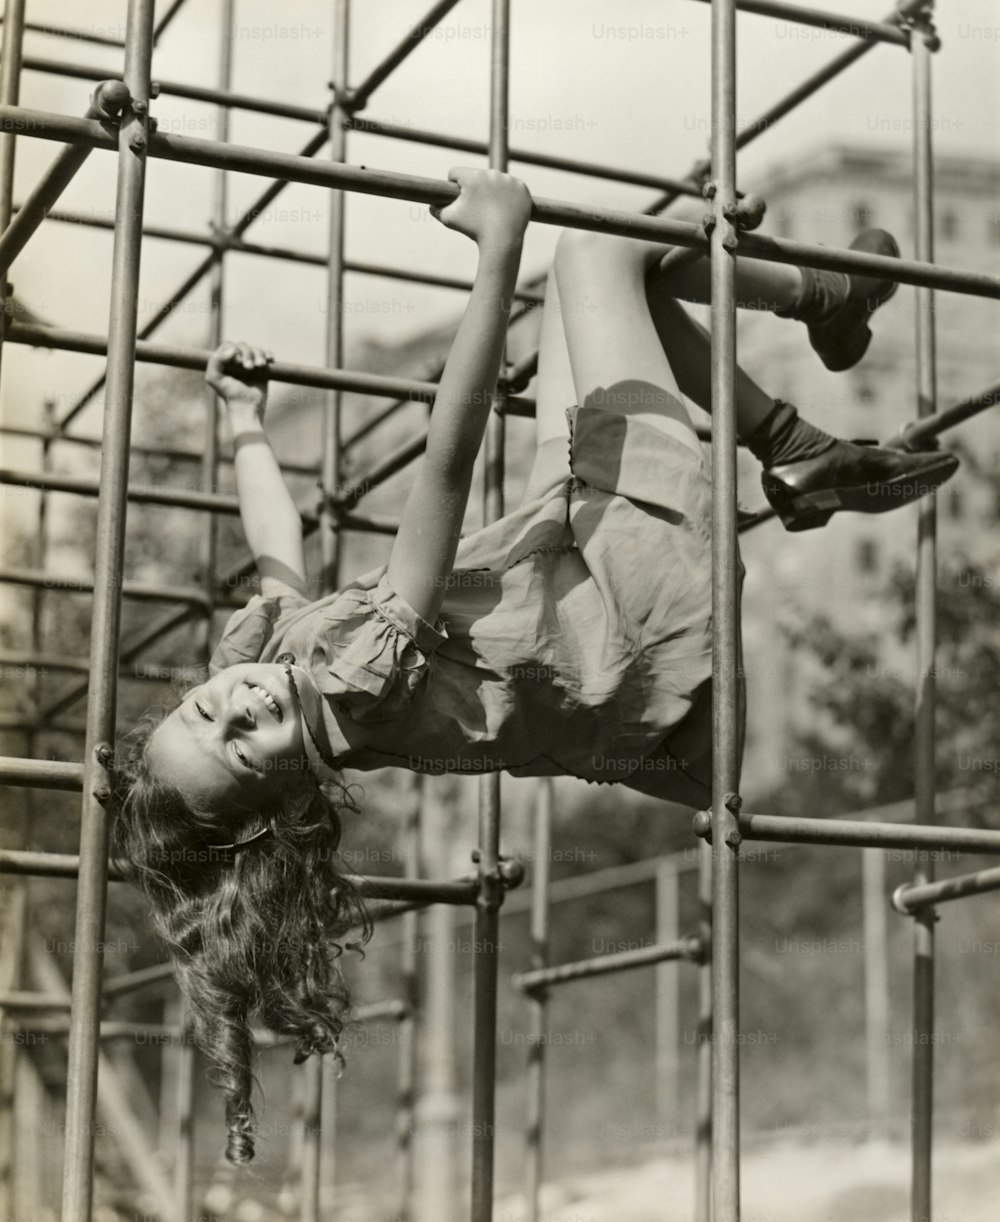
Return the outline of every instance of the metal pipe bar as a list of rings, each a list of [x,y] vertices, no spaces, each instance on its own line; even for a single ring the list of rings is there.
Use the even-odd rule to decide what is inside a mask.
[[[154,45],[158,43],[159,39],[175,18],[184,4],[186,0],[173,0],[160,19],[158,20],[154,29],[153,37]]]
[[[478,878],[470,876],[454,880],[434,880],[365,875],[348,875],[349,879],[365,899],[395,900],[454,905],[476,905],[479,888]],[[80,860],[77,855],[3,849],[0,853],[0,873],[16,875],[32,875],[43,877],[75,878],[78,874]],[[109,876],[116,881],[126,878],[123,867],[118,862],[111,862]]]
[[[156,79],[152,85],[152,97],[164,94],[179,98],[311,123],[325,123],[325,110],[296,105],[216,88],[192,85],[181,82]],[[104,79],[108,74],[107,68],[26,55],[22,63],[25,69],[52,75],[89,81]]]
[[[528,1065],[528,1110],[525,1140],[526,1145],[528,1222],[540,1222],[542,1185],[544,1176],[544,1151],[546,1087],[546,1042],[544,1038],[548,1012],[548,997],[545,989],[528,993],[531,1030]],[[549,920],[551,896],[551,834],[553,798],[552,778],[544,777],[538,781],[537,804],[534,817],[533,874],[530,894],[525,897],[530,903],[530,926],[531,942],[530,971],[546,970],[550,964]]]
[[[17,105],[19,98],[25,19],[25,0],[5,0],[5,24],[3,42],[0,51],[0,105]],[[11,223],[15,160],[16,134],[0,131],[0,233]],[[0,276],[0,322],[6,323],[8,319],[7,286],[6,276]],[[0,359],[5,336],[6,326],[0,326]]]
[[[888,444],[896,443],[915,449],[921,448],[921,443],[959,424],[1000,403],[1000,381],[973,396],[947,409],[922,416],[904,427]]]
[[[701,196],[700,188],[690,181],[594,163],[512,147],[508,152],[511,161],[592,177],[679,194]],[[486,142],[379,120],[352,117],[349,124],[352,130],[367,134],[481,155],[486,154],[488,147]]]
[[[235,144],[224,145],[196,138],[157,134],[150,140],[150,155],[169,161],[248,173],[311,185],[443,206],[457,198],[459,188],[452,182],[337,163],[318,163],[303,157]],[[859,273],[913,285],[1000,299],[1000,278],[971,271],[766,236],[759,233],[741,233],[734,252],[740,256],[800,266]],[[709,242],[701,226],[662,217],[619,210],[590,207],[536,196],[531,217],[535,222],[646,239],[708,251]],[[0,108],[0,130],[17,130],[19,134],[54,140],[81,141],[105,149],[111,147],[107,134],[91,121],[25,108],[4,106]]]
[[[529,992],[572,981],[596,977],[673,960],[697,962],[704,956],[700,940],[694,935],[666,944],[613,953],[522,973],[516,973],[512,978],[512,985],[524,992]]]
[[[350,880],[356,884],[361,895],[368,899],[429,901],[454,905],[476,905],[479,890],[478,877],[470,876],[451,881],[440,882],[400,877],[387,878],[358,875],[349,875]]]
[[[424,453],[427,443],[427,433],[425,432],[418,437],[399,446],[366,474],[361,475],[353,485],[342,493],[331,498],[333,504],[344,507],[356,505],[361,499]]]
[[[874,22],[830,11],[783,3],[779,0],[737,0],[737,9],[742,12],[765,16],[811,27],[825,29],[832,32],[905,47],[909,46],[908,36],[897,25],[890,22]],[[703,4],[713,0],[701,0]]]
[[[921,909],[938,904],[994,891],[1000,889],[1000,866],[989,869],[924,883],[911,883],[899,885],[893,893],[892,905],[900,914],[913,915]]]
[[[0,786],[23,786],[35,788],[80,791],[83,783],[83,765],[79,762],[27,759],[0,756]]]
[[[58,441],[63,444],[73,444],[92,449],[100,449],[102,443],[101,438],[62,433],[54,430],[0,423],[0,434],[4,434],[47,442]],[[202,455],[198,452],[171,447],[161,448],[133,444],[129,447],[133,455],[161,458],[174,462],[201,463]],[[284,461],[279,465],[284,474],[313,477],[317,476],[317,467],[312,464],[295,463]],[[232,456],[220,455],[219,463],[232,464]]]
[[[824,86],[873,49],[876,44],[872,41],[862,39],[841,53],[744,127],[736,132],[736,151],[743,149]],[[900,24],[921,4],[923,0],[904,0],[884,20],[886,24]],[[710,168],[708,160],[695,162],[687,178],[696,184]],[[655,214],[660,212],[676,198],[675,193],[669,193],[652,204],[648,211]]]
[[[224,244],[213,247],[211,256],[200,264],[171,295],[150,321],[145,324],[139,334],[142,339],[147,339],[199,283],[224,253]],[[281,193],[288,185],[287,181],[279,180],[270,184],[239,217],[234,225],[218,236],[222,242],[241,236]],[[59,422],[59,428],[64,429],[104,386],[106,377],[102,374],[67,411]],[[308,139],[298,154],[307,158],[315,155],[326,144],[327,132],[325,125]]]
[[[97,579],[77,578],[31,569],[6,567],[0,569],[0,583],[4,582],[39,589],[52,589],[78,593],[95,593],[102,580],[100,569],[96,569]],[[204,592],[194,587],[178,587],[125,581],[119,586],[124,597],[137,600],[155,602],[181,602],[204,607],[207,601]],[[219,605],[239,610],[245,603],[231,597],[219,600]]]
[[[144,196],[154,8],[154,0],[129,0],[124,75],[131,100],[119,126],[116,212],[119,222],[114,241],[107,350],[108,380],[103,426],[102,493],[98,501],[93,610],[91,626],[91,684],[88,705],[73,969],[73,1008],[68,1050],[66,1132],[63,1185],[63,1222],[91,1222],[101,988],[111,815],[106,805],[111,795],[111,763],[115,733],[116,686],[123,583],[124,542],[138,301],[141,235]]]
[[[39,228],[52,206],[69,185],[92,151],[85,145],[72,144],[64,147],[22,204],[17,213],[0,232],[0,276],[4,275],[35,232]],[[95,91],[85,115],[86,119],[109,122],[117,117],[128,100],[128,91],[122,82],[105,80]]]
[[[103,1020],[98,1028],[100,1040],[127,1039],[139,1044],[172,1044],[184,1042],[183,1029],[177,1024],[163,1023],[149,1023],[115,1020]],[[65,1036],[69,1031],[69,1023],[66,1017],[54,1016],[34,1018],[26,1021],[12,1020],[16,1030],[27,1034]]]
[[[494,1206],[496,1065],[497,1061],[497,1007],[499,956],[499,913],[504,897],[500,860],[501,820],[501,781],[499,773],[479,779],[476,863],[479,883],[474,928],[476,950],[473,966],[472,1148],[470,1222],[492,1222]],[[509,161],[510,0],[491,0],[488,160],[489,169],[506,173]],[[485,429],[482,507],[484,525],[500,520],[504,510],[505,420],[501,411],[491,411]],[[495,407],[503,404],[506,392],[498,385],[492,398]]]
[[[936,824],[936,638],[937,542],[936,494],[922,499],[918,507],[916,575],[915,581],[916,669],[914,756],[914,818],[919,826]],[[913,1032],[911,1112],[912,1119],[911,1216],[914,1222],[930,1222],[932,1206],[933,1094],[934,1079],[935,971],[934,909],[927,907],[918,910],[913,925]],[[928,264],[934,260],[934,219],[931,55],[936,39],[932,22],[933,0],[929,0],[914,18],[911,52],[914,179],[915,256]],[[936,333],[934,293],[926,289],[917,289],[915,319],[916,387],[919,419],[933,416],[937,405]],[[930,859],[917,862],[913,882],[919,886],[933,882],[934,864]]]
[[[129,485],[128,500],[135,502],[232,515],[239,513],[238,499],[235,495],[153,486]],[[66,475],[56,473],[41,475],[32,471],[0,468],[0,485],[59,492],[88,497],[98,496],[101,482],[97,478]]]
[[[24,1010],[37,1010],[44,1009],[69,1010],[71,1006],[70,997],[59,994],[52,994],[41,992],[19,991],[0,992],[0,1009],[19,1011]]]
[[[776,816],[748,813],[739,815],[738,833],[744,839],[784,843],[796,843],[893,849],[953,850],[975,854],[1000,854],[1000,831],[952,827],[839,819]],[[696,835],[713,839],[709,812],[698,812],[693,824]]]
[[[736,431],[735,379],[737,370],[735,265],[736,231],[731,219],[736,208],[736,0],[714,0],[711,12],[711,160],[713,175],[711,249],[712,427],[712,650],[713,716],[712,803],[719,825],[712,844],[713,888],[711,971],[715,1029],[712,1053],[713,1113],[713,1222],[740,1222],[739,982],[739,916],[737,812],[739,808],[740,755],[739,736],[739,607],[737,578]]]
[[[88,42],[98,45],[110,46],[121,49],[125,45],[123,40],[104,35],[93,33],[89,31],[50,26],[35,22],[24,22],[24,29],[36,33]],[[5,23],[5,18],[0,18],[0,24]]]
[[[455,6],[459,0],[438,0],[428,12],[369,74],[357,87],[350,91],[350,104],[352,111],[364,107],[374,92],[388,77],[420,44]]]
[[[414,1198],[416,1186],[416,1134],[420,1063],[418,1017],[422,1014],[420,920],[416,911],[411,910],[404,914],[399,961],[399,991],[404,1012],[400,1016],[397,1032],[398,1043],[395,1120],[395,1148],[398,1178],[399,1207],[395,1215],[400,1222],[411,1222],[414,1212]],[[423,832],[426,786],[420,774],[412,774],[412,797],[402,829],[402,851],[405,876],[416,878],[424,873]]]
[[[220,239],[197,232],[148,225],[143,227],[143,237],[165,240],[261,257],[272,258],[326,268],[328,264],[328,256],[281,247],[235,240]],[[411,270],[395,266],[375,264],[363,261],[345,260],[343,269],[349,273],[395,279],[406,282],[465,291],[471,289],[471,280]],[[114,223],[113,217],[89,217],[83,214],[54,210],[47,215],[49,220],[113,231]],[[514,295],[517,300],[535,304],[544,298],[540,291],[527,288],[518,288]]]
[[[174,969],[172,963],[163,963],[121,974],[103,982],[102,993],[106,999],[114,998],[140,990],[152,984],[160,984],[166,982],[174,982]]]
[[[329,369],[275,362],[270,367],[270,381],[323,389],[342,389],[373,396],[400,397],[427,402],[433,400],[437,390],[436,384],[414,380],[336,369]],[[107,341],[99,335],[19,323],[10,326],[8,341],[103,356],[107,349]],[[136,360],[180,368],[203,371],[211,354],[206,350],[139,340],[136,346]]]

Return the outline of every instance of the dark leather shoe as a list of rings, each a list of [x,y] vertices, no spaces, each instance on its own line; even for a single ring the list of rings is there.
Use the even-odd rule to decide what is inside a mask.
[[[883,513],[913,502],[943,484],[959,466],[958,457],[947,451],[911,453],[877,446],[865,446],[838,439],[834,446],[816,457],[775,466],[762,472],[762,484],[765,494],[788,531],[802,531],[825,525],[835,511],[846,510],[868,513]]]
[[[873,337],[868,323],[875,310],[893,296],[899,285],[894,281],[849,273],[846,298],[839,306],[827,310],[826,320],[808,325],[808,332],[811,345],[829,371],[839,372],[850,369],[862,359]],[[849,249],[866,253],[898,258],[901,253],[893,236],[882,229],[868,229],[858,235]]]

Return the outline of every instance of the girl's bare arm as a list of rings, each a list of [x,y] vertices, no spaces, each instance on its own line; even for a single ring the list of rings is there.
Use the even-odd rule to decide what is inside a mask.
[[[243,343],[224,343],[212,354],[206,372],[206,380],[222,398],[233,435],[235,471],[241,519],[246,539],[258,569],[262,594],[272,597],[288,585],[305,591],[307,581],[300,519],[263,426],[267,392],[267,368],[271,354]]]
[[[449,176],[462,187],[458,200],[441,210],[431,209],[441,222],[475,239],[479,248],[479,263],[466,308],[442,375],[431,416],[426,453],[418,469],[388,563],[389,584],[425,619],[433,623],[442,605],[445,582],[454,562],[470,491],[474,464],[482,441],[496,385],[531,200],[526,187],[518,180],[495,171],[455,169]]]

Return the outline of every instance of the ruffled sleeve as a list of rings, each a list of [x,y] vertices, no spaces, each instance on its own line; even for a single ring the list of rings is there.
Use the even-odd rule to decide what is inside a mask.
[[[210,675],[235,664],[259,661],[266,646],[273,637],[278,619],[309,604],[309,600],[290,586],[285,591],[273,596],[253,595],[245,607],[233,612],[208,663]]]
[[[316,642],[325,657],[313,660],[312,672],[318,687],[359,722],[389,720],[403,713],[429,669],[430,656],[448,637],[443,624],[432,626],[392,589],[384,572],[373,588],[348,588],[330,610],[330,616]]]

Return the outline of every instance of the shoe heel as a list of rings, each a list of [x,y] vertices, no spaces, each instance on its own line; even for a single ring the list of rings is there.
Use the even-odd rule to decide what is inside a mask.
[[[778,515],[786,531],[793,532],[800,532],[824,526],[833,515],[833,510],[826,511],[807,509],[796,511],[790,507],[783,511],[779,511]]]

